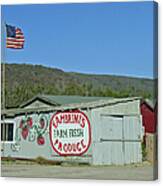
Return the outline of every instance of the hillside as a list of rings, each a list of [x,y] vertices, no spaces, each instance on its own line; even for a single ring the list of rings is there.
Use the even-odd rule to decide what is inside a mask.
[[[154,81],[150,79],[140,78],[126,77],[120,76],[106,75],[86,74],[70,72],[65,72],[62,70],[55,68],[50,68],[39,65],[19,64],[5,64],[5,91],[6,107],[16,107],[25,101],[29,99],[37,94],[43,94],[66,95],[71,95],[94,96],[102,96],[121,97],[136,96],[147,97],[149,98],[153,96]],[[1,75],[2,73],[2,69],[1,67]]]

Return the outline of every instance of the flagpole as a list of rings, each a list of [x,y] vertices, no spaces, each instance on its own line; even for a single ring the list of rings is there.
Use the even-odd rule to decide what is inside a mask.
[[[1,90],[2,94],[2,102],[1,107],[2,107],[1,109],[5,110],[5,57],[6,53],[5,50],[6,52],[5,45],[5,41],[6,27],[6,23],[4,22],[2,16],[1,19],[1,34],[2,32],[1,37],[1,65],[2,63],[1,67],[2,69],[1,73],[2,72],[1,80],[2,86],[1,84],[2,92]],[[2,121],[4,124],[5,120],[5,114],[3,114],[2,117]],[[3,154],[4,152],[5,145],[3,142]],[[4,128],[4,125],[0,126],[2,127],[3,126]]]
[[[2,25],[1,29],[2,33],[2,39],[1,37],[2,42],[1,40],[2,45],[0,46],[2,46],[1,51],[2,56],[1,54],[2,69],[2,81],[3,79],[2,84],[2,109],[5,109],[5,61],[6,61],[5,59],[6,55],[5,42],[6,26],[6,25],[5,21],[1,20],[2,22],[1,27]]]

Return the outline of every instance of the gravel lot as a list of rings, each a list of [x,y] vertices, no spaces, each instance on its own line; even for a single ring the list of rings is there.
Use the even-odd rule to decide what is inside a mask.
[[[1,169],[1,173],[3,177],[38,177],[45,178],[43,177],[54,178],[60,178],[73,179],[71,178],[80,179],[99,179],[104,180],[109,179],[113,180],[117,179],[124,180],[124,179],[129,180],[153,180],[153,170],[152,166],[147,163],[141,164],[142,165],[121,166],[91,166],[85,165],[79,166],[63,165],[65,166],[47,165],[32,164],[28,163],[2,162]]]

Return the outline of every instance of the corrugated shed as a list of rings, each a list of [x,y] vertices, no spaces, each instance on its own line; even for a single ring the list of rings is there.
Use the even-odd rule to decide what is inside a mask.
[[[21,108],[29,107],[30,105],[31,104],[37,100],[41,101],[41,102],[45,103],[50,106],[56,106],[68,104],[81,103],[85,103],[95,101],[102,100],[100,99],[105,100],[111,99],[113,98],[105,97],[96,97],[82,96],[78,96],[72,95],[74,96],[58,95],[38,95],[36,96],[24,103],[20,105],[20,109]]]
[[[69,110],[80,109],[91,109],[95,108],[102,107],[109,105],[112,105],[120,103],[130,102],[135,100],[139,100],[142,98],[138,97],[131,97],[129,98],[122,98],[104,99],[106,100],[102,99],[97,101],[77,103],[71,104],[67,104],[59,106],[53,106],[41,108],[26,108],[10,109],[2,110],[1,114],[4,115],[14,115],[26,113],[33,113],[42,112],[59,111]]]
[[[82,103],[67,104],[59,106],[54,106],[43,108],[23,108],[7,110],[3,110],[2,113],[5,116],[11,116],[14,123],[15,129],[15,139],[14,143],[3,143],[3,150],[2,155],[7,157],[9,156],[14,157],[31,158],[35,158],[39,156],[43,156],[44,158],[51,159],[58,161],[62,161],[85,162],[92,164],[103,165],[120,165],[133,163],[137,163],[142,161],[141,141],[143,132],[142,129],[142,124],[140,112],[140,98],[136,97],[131,98],[111,99],[94,101],[90,102]],[[61,156],[55,152],[52,148],[50,144],[49,133],[49,125],[52,117],[59,111],[64,111],[79,110],[85,114],[88,118],[90,122],[91,128],[91,143],[89,148],[87,152],[80,156]],[[23,120],[28,122],[27,118],[32,118],[33,123],[33,127],[29,129],[28,137],[24,140],[22,129],[20,126]],[[42,136],[44,137],[45,145],[38,145],[38,140],[40,128],[40,118],[45,118],[45,128],[41,129],[41,131],[43,130]]]

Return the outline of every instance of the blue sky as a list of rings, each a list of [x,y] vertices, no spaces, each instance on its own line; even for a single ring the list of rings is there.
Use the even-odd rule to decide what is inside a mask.
[[[115,3],[77,4],[60,4],[38,5],[7,5],[2,7],[2,12],[3,18],[8,24],[17,26],[23,30],[25,37],[25,46],[23,50],[5,49],[5,62],[10,63],[18,63],[41,64],[45,66],[59,68],[63,69],[65,71],[71,71],[87,73],[108,74],[153,78],[153,2],[147,2]]]

